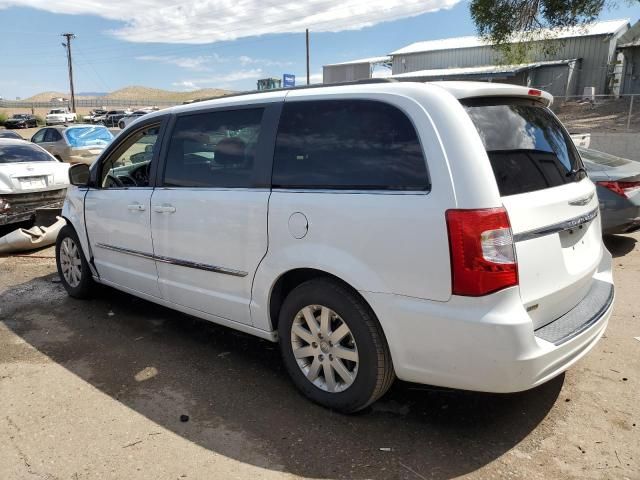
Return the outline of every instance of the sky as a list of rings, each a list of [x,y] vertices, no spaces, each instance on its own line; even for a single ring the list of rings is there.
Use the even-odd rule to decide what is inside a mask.
[[[77,36],[72,43],[76,92],[109,92],[130,85],[185,91],[199,88],[254,89],[258,78],[281,77],[283,73],[295,74],[299,85],[306,80],[304,28],[310,28],[311,80],[313,84],[322,80],[322,65],[366,57],[383,55],[416,41],[475,34],[467,0],[308,0],[290,3],[277,0],[58,0],[0,0],[0,24],[3,37],[0,47],[0,96],[7,99],[24,98],[43,91],[68,91],[66,54],[60,33],[71,32]],[[640,8],[636,2],[622,3],[617,8],[604,12],[600,19],[630,18],[633,23],[639,19]]]

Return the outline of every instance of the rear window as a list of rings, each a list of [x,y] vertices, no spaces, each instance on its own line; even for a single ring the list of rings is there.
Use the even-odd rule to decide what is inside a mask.
[[[407,116],[399,109],[386,103],[364,100],[330,100],[326,101],[302,101],[285,103],[279,125],[274,158],[273,186],[283,188],[417,190],[427,190],[429,186],[426,164],[415,128]]]
[[[580,180],[586,176],[583,170],[583,165],[572,144],[570,138],[559,122],[548,109],[535,102],[513,99],[483,99],[465,102],[465,107],[482,140],[488,155],[501,196],[507,196],[551,188]]]
[[[57,161],[39,147],[25,143],[24,145],[4,145],[0,146],[0,164],[30,162],[50,162]]]
[[[65,135],[68,142],[71,147],[79,148],[91,146],[99,146],[104,147],[114,138],[110,131],[106,128],[101,126],[99,127],[80,127],[70,128],[65,131]]]

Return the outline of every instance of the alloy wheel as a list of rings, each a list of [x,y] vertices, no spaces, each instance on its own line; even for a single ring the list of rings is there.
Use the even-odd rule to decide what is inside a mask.
[[[309,381],[322,390],[331,393],[342,392],[351,386],[355,380],[358,372],[359,357],[356,343],[353,334],[344,320],[334,311],[326,306],[316,305],[310,305],[301,309],[296,315],[291,328],[291,347],[297,363],[302,372]]]
[[[72,238],[67,237],[62,240],[60,248],[60,267],[64,278],[68,285],[74,288],[80,284],[82,277],[82,261],[80,257],[80,251]]]

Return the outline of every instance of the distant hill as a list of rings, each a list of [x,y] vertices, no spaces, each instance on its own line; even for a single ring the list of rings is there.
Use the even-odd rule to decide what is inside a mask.
[[[69,98],[71,94],[62,92],[50,91],[42,92],[27,98],[22,99],[21,101],[28,102],[47,102],[54,98]],[[76,95],[76,99],[87,98],[94,98],[90,96]]]
[[[140,86],[129,86],[110,93],[103,98],[110,99],[135,99],[171,101],[184,102],[182,101],[207,97],[217,97],[232,93],[232,91],[212,88],[183,92],[171,91],[159,89]]]
[[[159,89],[140,86],[129,86],[109,93],[97,92],[87,92],[75,95],[77,99],[99,98],[129,100],[154,101],[163,101],[180,103],[189,100],[222,96],[233,92],[229,90],[211,88],[182,92]],[[32,96],[28,98],[23,99],[24,102],[45,102],[55,98],[70,98],[69,93],[65,93],[52,91],[47,91]]]

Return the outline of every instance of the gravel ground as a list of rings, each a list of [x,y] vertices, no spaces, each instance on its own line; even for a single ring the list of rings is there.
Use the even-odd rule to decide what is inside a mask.
[[[385,397],[356,416],[342,416],[317,407],[298,395],[289,381],[273,344],[174,312],[107,288],[101,288],[91,302],[68,298],[57,278],[52,247],[26,256],[0,257],[0,479],[84,479],[341,478],[350,479],[513,478],[640,479],[640,340],[636,297],[640,284],[640,234],[610,238],[607,243],[616,257],[617,304],[608,331],[592,352],[566,374],[534,390],[518,394],[494,395],[455,391],[397,382]]]

